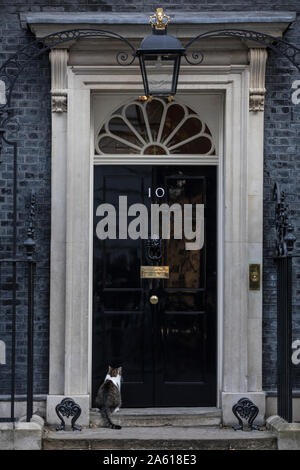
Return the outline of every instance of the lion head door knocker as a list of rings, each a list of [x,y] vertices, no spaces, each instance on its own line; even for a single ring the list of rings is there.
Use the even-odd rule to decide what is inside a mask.
[[[63,416],[68,418],[72,415],[71,426],[73,431],[81,431],[81,426],[75,423],[81,414],[81,409],[79,405],[70,397],[65,398],[56,406],[55,411],[61,422],[61,424],[56,427],[56,431],[65,430],[65,422]]]
[[[154,265],[156,263],[160,262],[162,258],[162,246],[161,239],[156,235],[152,235],[154,236],[146,241],[145,254],[147,261],[150,265]]]
[[[251,430],[259,430],[259,427],[253,424],[254,421],[258,414],[259,409],[252,401],[245,397],[242,397],[232,408],[233,413],[238,421],[238,425],[233,426],[233,430],[243,430],[243,423],[242,419],[246,419]]]

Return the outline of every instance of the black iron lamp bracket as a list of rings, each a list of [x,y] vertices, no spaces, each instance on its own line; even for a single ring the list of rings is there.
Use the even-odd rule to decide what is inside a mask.
[[[27,65],[53,48],[64,43],[72,42],[82,38],[105,38],[118,40],[126,44],[127,50],[118,52],[116,56],[117,64],[127,66],[132,64],[137,56],[137,50],[130,41],[119,34],[114,32],[100,29],[72,29],[54,33],[38,39],[21,48],[7,60],[3,64],[0,69],[0,78],[5,84],[5,90],[6,100],[5,104],[0,105],[0,137],[4,138],[4,134],[14,116],[14,110],[11,106],[12,91],[19,76]],[[273,36],[255,31],[238,29],[222,29],[203,33],[190,40],[184,47],[184,51],[183,55],[189,64],[196,65],[203,62],[204,55],[199,51],[189,51],[189,48],[196,42],[202,39],[208,38],[225,37],[237,38],[249,41],[253,41],[268,47],[277,53],[284,56],[300,71],[300,49],[289,43]]]
[[[0,80],[3,80],[5,84],[6,102],[4,105],[0,105],[0,116],[2,115],[0,122],[0,131],[6,128],[7,122],[11,116],[12,112],[11,103],[12,92],[17,79],[26,66],[35,59],[46,53],[56,46],[83,38],[103,38],[119,40],[125,44],[128,50],[118,52],[116,56],[117,63],[120,65],[128,65],[132,64],[136,57],[136,49],[130,41],[117,33],[100,29],[72,29],[51,34],[33,41],[20,49],[1,66],[0,71]],[[3,115],[5,110],[5,115]]]
[[[223,29],[205,32],[195,37],[185,44],[186,55],[185,57],[188,63],[193,65],[200,64],[203,60],[203,54],[198,51],[191,52],[191,59],[189,56],[188,49],[196,42],[202,39],[223,37],[236,38],[247,41],[253,41],[271,49],[276,53],[285,57],[300,71],[300,48],[297,47],[288,42],[270,35],[256,31],[231,28],[233,29]]]

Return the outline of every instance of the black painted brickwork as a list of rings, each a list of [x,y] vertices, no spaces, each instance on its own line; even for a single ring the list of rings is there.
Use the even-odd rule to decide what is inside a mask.
[[[19,249],[21,253],[26,227],[26,210],[30,189],[34,188],[37,194],[37,265],[35,347],[35,393],[48,393],[48,346],[50,219],[50,101],[49,97],[50,73],[48,57],[44,56],[32,64],[17,85],[14,95],[20,125],[19,162],[19,208],[18,231]],[[294,79],[299,79],[296,72],[290,72],[290,66],[286,60],[270,54],[267,69],[267,89],[265,117],[265,170],[264,193],[264,257],[272,255],[274,204],[271,199],[274,180],[283,183],[288,192],[294,219],[297,224],[297,248],[300,253],[300,203],[299,192],[300,170],[299,146],[300,108],[291,104],[291,84]],[[53,12],[57,11],[80,12],[104,11],[109,12],[153,12],[158,4],[142,0],[61,0],[0,0],[0,61],[4,61],[20,46],[32,39],[32,35],[20,28],[19,13],[28,11],[37,12]],[[274,389],[276,384],[276,271],[272,260],[266,258],[264,262],[264,322],[263,345],[263,381],[265,390]],[[161,5],[168,11],[177,10],[196,12],[205,11],[240,11],[244,10],[259,11],[300,11],[300,0],[256,0],[252,1],[238,0],[164,0]],[[1,256],[9,251],[11,236],[12,196],[11,189],[12,167],[11,163],[12,153],[7,148],[2,157],[0,184],[0,196]],[[23,319],[26,308],[24,278],[21,271],[19,278],[19,302],[17,318],[18,343],[17,356],[17,393],[23,392],[26,379],[26,327]],[[2,272],[1,283],[7,289],[2,291],[0,322],[0,338],[9,341],[9,325],[4,320],[9,304],[9,290],[10,276],[8,271]],[[300,262],[295,262],[294,317],[295,338],[300,336]],[[286,33],[286,39],[300,47],[300,18]],[[9,374],[5,366],[1,366],[0,393],[9,393]],[[295,387],[300,388],[300,372],[295,378]]]

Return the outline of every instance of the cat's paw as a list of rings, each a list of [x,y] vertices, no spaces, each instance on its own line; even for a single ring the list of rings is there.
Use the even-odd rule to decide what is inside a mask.
[[[120,409],[118,406],[114,411],[114,413],[116,413],[120,411]]]
[[[113,425],[113,426],[112,430],[113,429],[119,430],[123,428],[119,425]]]

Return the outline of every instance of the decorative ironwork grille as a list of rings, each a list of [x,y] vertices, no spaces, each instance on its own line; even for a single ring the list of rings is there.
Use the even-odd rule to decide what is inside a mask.
[[[131,102],[123,106],[113,113],[96,134],[95,148],[97,154],[134,154],[155,155],[184,154],[215,155],[216,151],[214,140],[210,130],[197,113],[187,106],[175,101],[168,103],[166,99],[156,98],[151,101],[142,103],[138,101]]]

